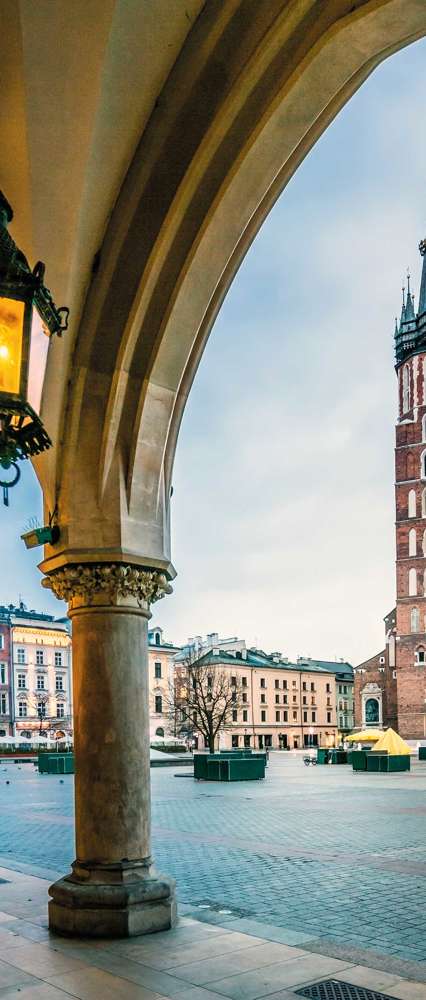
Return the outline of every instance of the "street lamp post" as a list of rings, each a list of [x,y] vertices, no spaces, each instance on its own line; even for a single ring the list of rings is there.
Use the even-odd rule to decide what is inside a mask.
[[[37,711],[40,723],[39,732],[40,737],[42,734],[42,729],[43,721],[46,716],[46,706],[43,702],[43,704],[39,704]]]

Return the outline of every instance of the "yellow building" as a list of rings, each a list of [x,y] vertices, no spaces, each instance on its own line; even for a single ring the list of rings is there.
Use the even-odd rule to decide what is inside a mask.
[[[247,747],[294,750],[318,746],[334,746],[339,742],[336,715],[336,678],[332,668],[317,667],[314,663],[292,663],[274,655],[268,656],[260,651],[246,650],[226,652],[218,648],[214,648],[196,661],[203,666],[211,666],[213,670],[229,670],[231,686],[238,692],[238,706],[232,713],[232,719],[223,731],[219,733],[218,746],[223,749],[228,748]],[[204,747],[204,739],[194,720],[193,734],[199,749]]]
[[[16,735],[42,730],[45,735],[53,735],[59,732],[72,733],[72,656],[70,626],[67,619],[57,620],[52,616],[29,611],[21,604],[18,608],[11,610],[11,653],[13,688],[14,730]]]

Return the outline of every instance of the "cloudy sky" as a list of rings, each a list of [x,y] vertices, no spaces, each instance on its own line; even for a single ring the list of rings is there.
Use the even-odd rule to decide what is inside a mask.
[[[154,622],[164,626],[167,637],[177,642],[212,631],[246,638],[247,642],[294,657],[299,654],[322,658],[344,657],[355,664],[378,651],[383,643],[383,617],[394,603],[393,450],[396,390],[392,343],[394,316],[400,309],[402,282],[409,264],[417,294],[421,264],[416,245],[426,235],[424,95],[426,91],[426,42],[422,41],[391,58],[372,75],[314,148],[277,203],[246,258],[216,322],[186,410],[175,464],[173,508],[173,560],[178,571],[174,595],[154,607]],[[60,612],[61,606],[38,586],[37,554],[27,553],[18,537],[28,517],[40,511],[39,491],[30,467],[26,468],[22,486],[11,494],[11,508],[1,508],[0,602],[17,602],[19,595],[32,607]]]

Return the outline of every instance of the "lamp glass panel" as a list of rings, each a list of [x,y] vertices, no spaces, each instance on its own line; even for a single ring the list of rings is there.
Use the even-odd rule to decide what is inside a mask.
[[[0,393],[19,395],[20,387],[22,352],[25,304],[23,301],[1,296],[0,301]]]
[[[34,307],[32,312],[31,327],[28,378],[27,398],[30,405],[38,415],[40,411],[41,399],[45,372],[46,368],[49,342],[49,336],[36,309]]]

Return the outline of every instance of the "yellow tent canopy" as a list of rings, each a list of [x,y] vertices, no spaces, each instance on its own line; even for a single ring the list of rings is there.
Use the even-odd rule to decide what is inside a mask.
[[[358,733],[354,733],[344,739],[348,742],[361,742],[359,743],[368,742],[374,742],[380,739],[384,735],[383,731],[375,729],[371,729],[369,730],[365,730]]]
[[[380,738],[373,749],[376,751],[387,751],[389,755],[404,755],[411,754],[412,750],[399,735],[390,727],[386,732],[382,733]]]

